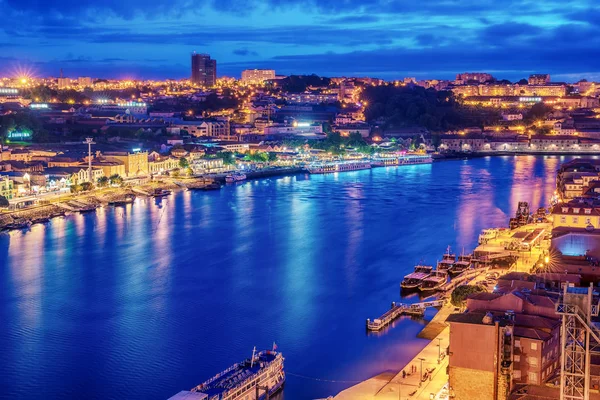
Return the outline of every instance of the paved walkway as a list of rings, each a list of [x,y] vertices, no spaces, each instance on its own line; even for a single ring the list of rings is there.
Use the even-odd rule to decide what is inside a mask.
[[[448,378],[446,371],[448,363],[448,357],[444,357],[438,364],[438,355],[445,352],[449,342],[449,327],[447,327],[433,340],[409,363],[402,369],[407,375],[403,377],[402,371],[396,374],[390,373],[385,373],[360,383],[339,393],[334,399],[339,400],[419,400],[434,399],[438,400],[445,399],[442,388],[447,384]],[[419,374],[421,367],[421,358],[423,374],[427,374],[427,379],[419,383]],[[437,344],[441,342],[441,352]]]

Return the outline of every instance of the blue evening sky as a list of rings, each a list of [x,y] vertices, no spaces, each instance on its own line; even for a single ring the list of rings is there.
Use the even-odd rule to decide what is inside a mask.
[[[582,77],[600,80],[600,3],[592,0],[292,0],[166,0],[0,0],[0,75],[9,76],[19,71],[31,71],[38,76],[58,76],[61,67],[66,76],[90,75],[94,77],[182,78],[189,75],[189,54],[193,51],[208,53],[218,61],[218,75],[238,76],[244,68],[274,68],[278,74],[319,74],[327,76],[369,76],[393,79],[409,76],[420,78],[452,78],[457,72],[474,71],[492,72],[496,77],[516,80],[532,73],[551,73],[554,80],[574,81]]]

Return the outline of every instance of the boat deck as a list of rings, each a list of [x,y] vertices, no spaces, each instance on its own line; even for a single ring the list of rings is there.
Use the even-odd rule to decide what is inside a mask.
[[[213,396],[234,388],[238,385],[246,381],[250,377],[259,373],[261,369],[261,363],[270,363],[276,358],[276,354],[260,354],[252,366],[249,359],[242,362],[229,369],[221,376],[205,385],[205,387],[199,388],[198,392]]]

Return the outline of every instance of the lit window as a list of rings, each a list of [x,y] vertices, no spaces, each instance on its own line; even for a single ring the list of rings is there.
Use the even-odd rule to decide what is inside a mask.
[[[537,350],[537,344],[536,342],[532,342],[530,347],[532,351],[533,350]]]
[[[521,371],[519,370],[513,370],[513,378],[516,379],[521,379]]]
[[[515,340],[514,345],[515,347],[520,348],[520,340],[516,339],[518,340]]]
[[[528,375],[528,382],[531,383],[537,383],[537,373],[535,372],[529,372]]]
[[[538,366],[538,358],[536,357],[528,357],[529,366],[530,365],[536,367]]]
[[[514,362],[520,362],[520,355],[515,355],[513,356]]]

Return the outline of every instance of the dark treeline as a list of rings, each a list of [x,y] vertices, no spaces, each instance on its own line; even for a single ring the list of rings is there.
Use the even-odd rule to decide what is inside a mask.
[[[364,89],[361,98],[369,103],[364,114],[368,122],[381,118],[385,119],[384,128],[396,128],[420,126],[436,132],[475,126],[482,127],[486,124],[491,124],[500,118],[500,111],[487,109],[480,107],[466,107],[461,104],[450,91],[438,91],[434,89],[427,89],[417,86],[408,86],[398,87],[391,84],[380,86],[368,86]]]
[[[292,75],[278,81],[277,85],[284,91],[295,93],[301,93],[307,90],[308,86],[319,87],[327,87],[330,83],[330,78],[321,77],[314,75]]]

